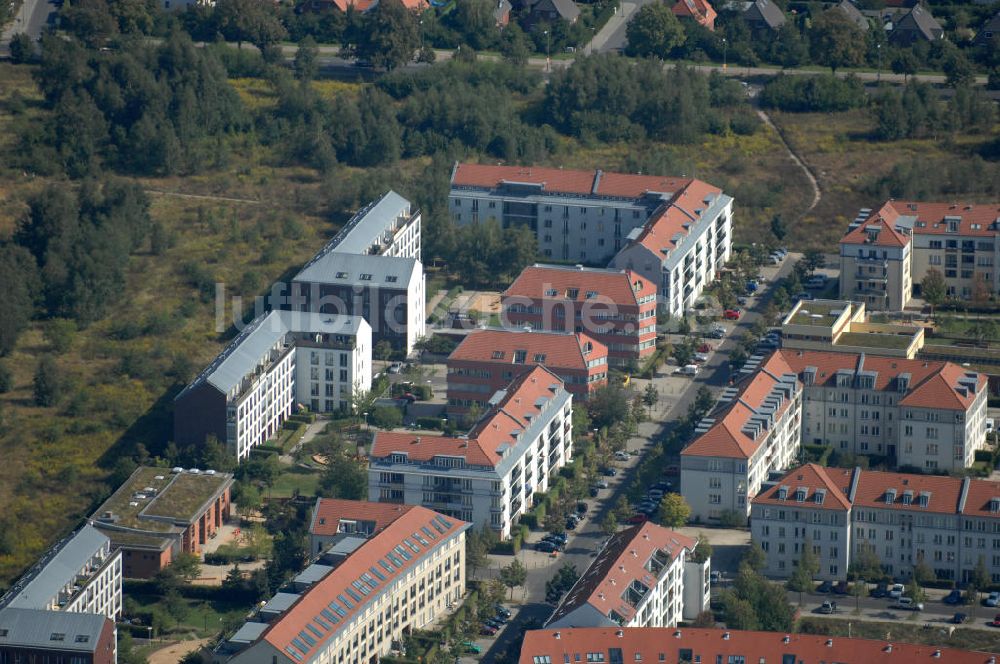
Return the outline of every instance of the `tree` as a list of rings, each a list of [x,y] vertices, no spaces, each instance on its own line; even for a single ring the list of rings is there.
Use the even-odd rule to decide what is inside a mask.
[[[686,315],[682,315],[678,323],[678,334],[688,336],[686,335],[690,335],[692,329],[691,324],[689,319]]]
[[[770,230],[773,236],[781,243],[787,235],[787,225],[780,214],[777,214],[772,217],[770,224]]]
[[[931,306],[931,312],[933,315],[933,308],[944,302],[947,295],[947,286],[942,272],[934,268],[929,268],[921,282],[921,295],[926,302]]]
[[[528,40],[520,26],[515,22],[511,22],[504,30],[501,38],[500,47],[500,53],[505,61],[516,66],[524,66],[527,62],[531,52]]]
[[[419,26],[414,14],[404,6],[400,0],[382,0],[374,8],[366,14],[354,50],[356,57],[375,66],[391,70],[403,65],[412,60],[420,41]]]
[[[593,426],[599,429],[609,427],[623,419],[628,411],[628,399],[625,389],[619,384],[609,384],[596,390],[588,401],[587,405]]]
[[[695,399],[692,405],[692,409],[693,419],[699,419],[709,413],[714,406],[716,400],[710,389],[704,385],[700,385],[696,393]]]
[[[685,39],[684,27],[665,3],[652,3],[641,7],[627,23],[626,34],[628,45],[627,50],[630,55],[665,59],[675,47],[682,45]]]
[[[618,520],[613,512],[608,512],[600,525],[602,533],[607,537],[610,537],[617,533],[619,524]]]
[[[376,406],[370,416],[371,424],[382,429],[388,430],[402,426],[403,420],[403,415],[400,409],[392,406]]]
[[[200,576],[200,561],[198,556],[188,553],[182,553],[172,560],[170,566],[178,577],[186,581],[192,581]]]
[[[975,78],[975,69],[973,65],[965,55],[960,51],[954,48],[943,61],[942,68],[946,76],[947,83],[950,87],[955,88],[968,85],[974,82]]]
[[[804,542],[800,558],[792,573],[786,583],[787,589],[799,592],[799,604],[802,605],[802,593],[812,590],[814,578],[819,569],[819,561],[812,549],[812,543],[808,538]]]
[[[916,563],[913,565],[912,576],[915,582],[922,585],[933,581],[936,579],[934,572],[926,562],[924,556],[918,554]]]
[[[900,49],[893,58],[890,65],[893,72],[904,76],[904,84],[908,77],[916,74],[921,63],[911,49]]]
[[[466,565],[471,570],[470,574],[474,576],[477,569],[487,564],[489,560],[487,556],[489,551],[485,535],[485,530],[481,531],[471,531],[466,538]]]
[[[9,46],[11,59],[14,64],[21,64],[29,62],[35,59],[35,45],[30,36],[25,33],[17,33],[11,39]]]
[[[649,409],[651,418],[652,416],[652,410],[659,402],[660,396],[658,390],[651,381],[646,387],[643,392],[642,400],[644,405]]]
[[[368,491],[367,472],[362,465],[340,454],[329,457],[327,468],[320,480],[319,489],[320,494],[325,497],[352,500],[362,500],[366,498]]]
[[[856,577],[864,578],[870,580],[877,580],[883,578],[885,574],[880,560],[873,546],[869,545],[859,545],[855,553],[854,559],[851,565],[851,570]]]
[[[724,592],[722,602],[724,609],[726,627],[739,630],[756,630],[760,628],[753,605],[747,600],[741,598],[732,592]]]
[[[62,376],[53,358],[49,355],[44,355],[38,363],[34,378],[34,403],[39,406],[48,407],[56,405],[62,396],[64,386]]]
[[[811,41],[813,58],[816,62],[830,67],[834,74],[838,68],[859,66],[864,63],[866,51],[865,33],[838,8],[833,8],[823,13],[814,23],[811,32]]]
[[[510,589],[510,597],[513,598],[513,590],[517,587],[523,586],[527,578],[527,570],[516,557],[511,563],[500,570],[500,579],[503,584]]]
[[[766,566],[766,554],[757,542],[752,542],[741,559],[741,565],[747,565],[751,570],[760,573]]]
[[[713,550],[713,548],[707,537],[703,533],[699,533],[697,538],[696,547],[691,557],[692,562],[702,563],[705,562],[711,558]]]
[[[319,50],[315,41],[311,35],[308,35],[299,41],[294,61],[294,69],[296,78],[300,81],[306,82],[314,79],[318,71],[318,62]]]
[[[999,329],[996,323],[989,319],[978,319],[968,327],[968,334],[974,338],[980,344],[988,339],[992,340],[997,338]]]
[[[825,254],[821,251],[817,249],[810,249],[805,252],[802,260],[807,274],[811,274],[825,266],[826,261]]]
[[[9,392],[14,386],[14,380],[12,372],[6,364],[0,364],[0,395]]]
[[[0,308],[4,313],[0,318],[0,358],[12,352],[21,333],[28,325],[34,313],[35,303],[40,285],[37,273],[37,264],[29,249],[12,244],[0,245],[0,283],[4,284],[0,291]]]
[[[669,528],[678,528],[684,526],[690,517],[691,513],[691,508],[680,494],[676,493],[667,493],[662,499],[659,506],[658,516],[662,525]]]
[[[228,40],[236,41],[241,48],[243,41],[248,41],[262,51],[286,37],[287,33],[278,16],[275,3],[266,0],[218,0],[215,5],[215,16],[222,33]]]
[[[906,588],[906,595],[912,599],[914,603],[923,603],[926,599],[926,593],[923,588],[915,579],[911,579]]]
[[[392,347],[389,341],[385,339],[383,339],[376,343],[373,349],[373,354],[375,358],[381,361],[386,361],[391,357],[392,351]]]

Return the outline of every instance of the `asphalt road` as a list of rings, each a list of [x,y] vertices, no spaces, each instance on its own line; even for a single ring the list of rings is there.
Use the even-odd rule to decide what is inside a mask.
[[[22,0],[22,5],[14,20],[5,27],[0,42],[0,51],[6,53],[11,39],[14,34],[25,32],[36,41],[41,35],[49,20],[50,15],[57,11],[57,6],[49,0]]]

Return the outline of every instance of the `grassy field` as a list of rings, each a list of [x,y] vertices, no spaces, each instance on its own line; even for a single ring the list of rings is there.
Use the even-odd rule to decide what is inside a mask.
[[[1000,644],[995,633],[982,630],[957,627],[949,637],[948,632],[950,625],[925,627],[919,616],[915,616],[916,620],[898,622],[847,621],[842,619],[829,619],[812,617],[804,618],[799,622],[799,631],[830,636],[848,636],[848,631],[852,637],[879,640],[886,640],[890,634],[892,641],[993,652],[1000,652]]]
[[[405,195],[417,176],[432,166],[430,158],[406,159],[391,167],[367,171],[340,166],[327,176],[306,168],[284,168],[249,135],[228,136],[232,153],[225,168],[197,175],[140,180],[152,199],[152,215],[166,227],[172,243],[162,256],[140,253],[130,260],[126,288],[105,319],[76,333],[69,349],[58,354],[57,365],[68,383],[58,407],[40,408],[32,404],[32,380],[40,355],[53,352],[39,320],[21,339],[12,357],[0,359],[14,373],[14,390],[0,396],[5,421],[0,440],[0,527],[14,531],[9,552],[0,551],[0,587],[24,569],[40,552],[91,512],[109,492],[107,480],[117,457],[132,456],[142,460],[162,454],[171,435],[171,403],[178,390],[219,351],[226,340],[235,300],[227,299],[221,320],[216,316],[215,284],[223,284],[227,297],[239,296],[246,311],[255,295],[264,293],[272,282],[289,276],[321,247],[345,219],[345,211],[365,203],[372,193],[392,186]],[[721,186],[736,197],[735,240],[744,242],[764,240],[771,216],[781,214],[790,224],[789,248],[832,247],[857,208],[874,204],[860,184],[929,148],[942,153],[943,147],[927,140],[871,145],[860,140],[870,123],[863,111],[832,116],[774,114],[776,121],[819,174],[825,192],[819,207],[803,221],[794,223],[813,195],[803,172],[789,160],[776,133],[763,128],[752,136],[707,136],[701,144],[682,147],[658,143],[602,145],[562,137],[547,164],[566,167],[639,170],[698,177]],[[13,152],[19,127],[38,120],[42,112],[29,67],[0,63],[0,157]],[[10,159],[0,159],[0,240],[8,236],[26,211],[25,199],[48,181],[4,166]],[[267,82],[241,78],[233,82],[248,108],[267,109],[276,99]],[[313,494],[319,475],[289,472],[282,476],[272,495]],[[323,95],[354,94],[358,84],[322,81],[315,84]]]

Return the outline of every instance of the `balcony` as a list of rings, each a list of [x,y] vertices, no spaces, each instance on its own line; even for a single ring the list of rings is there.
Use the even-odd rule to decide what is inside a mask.
[[[868,268],[863,268],[859,267],[856,273],[856,278],[863,280],[875,280],[886,281],[888,278],[888,270],[883,270],[881,274],[870,272]]]
[[[855,258],[858,263],[868,265],[880,265],[886,268],[888,267],[888,259],[884,258],[876,257],[869,257],[859,256]]]

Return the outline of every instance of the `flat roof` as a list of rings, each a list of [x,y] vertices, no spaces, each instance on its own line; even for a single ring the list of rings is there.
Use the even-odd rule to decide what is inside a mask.
[[[832,326],[841,314],[851,304],[845,301],[803,300],[799,304],[795,312],[786,320],[785,324],[817,326]]]
[[[228,473],[205,471],[193,472],[186,470],[178,473],[165,468],[139,467],[97,511],[93,517],[95,527],[130,528],[153,533],[172,533],[178,525],[186,525],[199,516],[203,506],[233,482],[233,476]]]
[[[851,346],[875,348],[907,349],[914,339],[914,334],[899,334],[872,332],[844,332],[839,337],[834,346]]]

